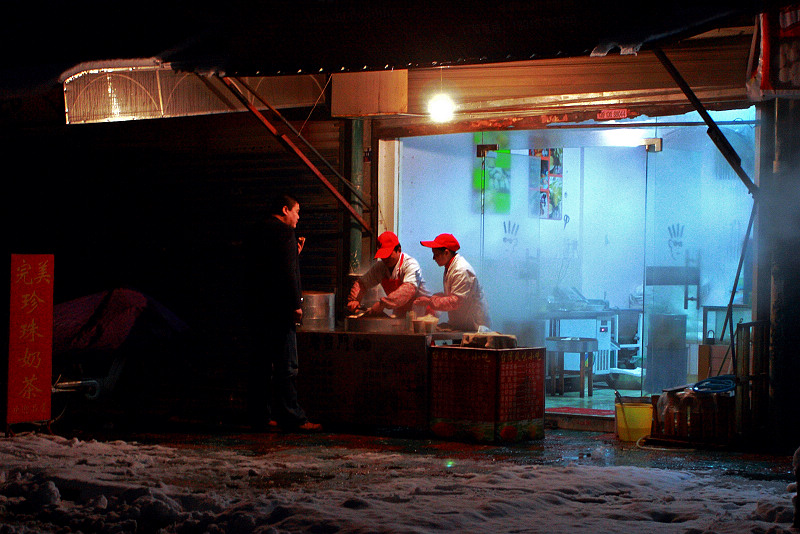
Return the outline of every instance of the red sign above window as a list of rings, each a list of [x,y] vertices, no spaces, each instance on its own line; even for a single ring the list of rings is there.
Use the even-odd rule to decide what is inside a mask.
[[[11,254],[9,358],[6,425],[24,422],[42,422],[51,420],[51,395],[54,259],[53,255],[27,255]]]
[[[605,110],[600,110],[597,114],[596,120],[616,120],[629,118],[629,113],[627,109],[609,109]]]

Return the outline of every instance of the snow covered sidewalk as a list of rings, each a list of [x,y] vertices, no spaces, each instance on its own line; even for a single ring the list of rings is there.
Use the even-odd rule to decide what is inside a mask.
[[[183,448],[118,441],[106,442],[33,434],[0,439],[0,533],[57,532],[164,532],[189,533],[312,532],[363,533],[367,532],[574,533],[793,533],[791,496],[784,481],[754,481],[711,471],[694,472],[606,465],[601,461],[569,465],[522,465],[518,462],[488,458],[449,460],[433,455],[308,445],[256,454],[222,447]]]

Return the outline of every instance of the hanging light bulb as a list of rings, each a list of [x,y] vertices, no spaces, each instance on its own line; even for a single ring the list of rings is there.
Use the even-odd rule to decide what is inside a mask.
[[[439,67],[440,83],[439,92],[432,97],[428,104],[428,112],[433,122],[442,123],[452,121],[456,107],[454,102],[450,96],[444,92],[443,85],[443,67]]]
[[[450,96],[443,93],[438,93],[428,102],[428,112],[434,122],[440,123],[447,122],[453,119],[455,108],[455,104]]]

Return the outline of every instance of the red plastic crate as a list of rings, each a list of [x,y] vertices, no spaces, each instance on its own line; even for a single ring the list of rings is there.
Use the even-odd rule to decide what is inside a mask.
[[[431,429],[437,436],[475,439],[479,441],[515,441],[541,438],[544,434],[544,348],[491,349],[460,347],[434,347],[431,352]]]

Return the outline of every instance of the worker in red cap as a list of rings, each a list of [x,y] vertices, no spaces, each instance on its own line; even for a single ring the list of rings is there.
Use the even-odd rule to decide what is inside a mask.
[[[396,317],[404,317],[406,313],[411,310],[415,299],[419,296],[430,294],[426,287],[419,264],[413,257],[403,253],[397,236],[392,232],[382,232],[378,239],[378,249],[375,256],[379,261],[375,262],[366,273],[353,283],[348,299],[347,308],[352,312],[357,311],[366,291],[380,284],[386,295],[368,309],[367,313],[371,315],[382,314],[384,309],[391,309]]]
[[[432,248],[434,262],[444,268],[443,285],[445,293],[438,293],[429,297],[423,296],[416,299],[415,305],[425,305],[430,309],[437,311],[446,311],[448,315],[447,326],[455,330],[470,332],[478,331],[480,326],[490,327],[490,323],[482,289],[472,266],[457,252],[460,248],[460,244],[452,234],[441,234],[431,241],[420,241],[421,245]]]

